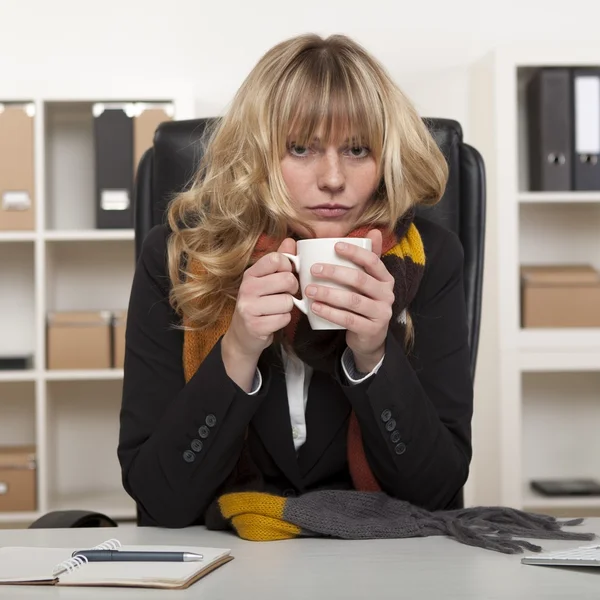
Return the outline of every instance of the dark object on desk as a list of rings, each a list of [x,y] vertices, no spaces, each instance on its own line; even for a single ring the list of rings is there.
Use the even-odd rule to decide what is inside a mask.
[[[569,69],[545,68],[536,72],[529,83],[526,92],[527,99],[529,178],[529,188],[533,191],[567,191],[571,189],[572,171],[572,142],[573,130],[572,115],[571,74]]]
[[[64,528],[97,527],[116,527],[117,523],[109,517],[101,513],[85,510],[64,510],[62,511],[53,511],[46,514],[39,518],[30,525],[29,528]]]
[[[572,141],[573,163],[573,189],[579,191],[595,191],[600,190],[600,69],[576,69],[572,72],[573,116],[573,136]]]
[[[484,249],[486,195],[484,162],[479,152],[464,142],[461,125],[454,120],[433,118],[425,118],[425,122],[447,160],[449,167],[449,176],[444,196],[435,207],[419,207],[419,214],[458,234],[464,250],[464,282],[469,332],[471,371],[474,377],[478,345],[481,313]],[[134,220],[136,261],[139,257],[144,239],[153,227],[165,221],[165,210],[174,193],[181,191],[189,185],[203,153],[202,136],[213,119],[195,119],[162,123],[155,133],[153,147],[145,152],[139,166],[135,186]],[[462,492],[454,500],[453,508],[459,508],[463,506]]]
[[[5,370],[24,370],[32,368],[33,364],[33,357],[30,355],[15,355],[13,356],[0,356],[0,371]]]
[[[535,480],[531,481],[531,488],[537,492],[547,496],[581,496],[600,495],[600,482],[593,479],[553,479],[549,480]]]

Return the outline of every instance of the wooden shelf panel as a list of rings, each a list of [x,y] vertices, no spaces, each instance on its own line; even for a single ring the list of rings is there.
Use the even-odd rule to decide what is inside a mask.
[[[535,203],[546,204],[551,204],[596,203],[600,204],[600,191],[596,192],[580,192],[574,191],[572,192],[520,192],[518,196],[519,202],[525,204]]]
[[[65,381],[100,380],[118,380],[123,378],[123,369],[100,369],[98,370],[46,370],[44,373],[44,378],[48,381]]]
[[[49,230],[44,233],[44,239],[47,241],[65,242],[72,241],[78,242],[97,241],[121,241],[134,240],[134,229],[111,229],[109,230],[59,230],[53,231]]]

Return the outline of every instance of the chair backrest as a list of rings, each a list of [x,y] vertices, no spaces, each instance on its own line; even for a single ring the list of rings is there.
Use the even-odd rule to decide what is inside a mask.
[[[454,120],[434,118],[423,119],[449,163],[449,178],[443,199],[433,207],[420,207],[419,211],[421,215],[440,224],[458,235],[464,250],[464,283],[469,326],[471,361],[471,372],[474,377],[479,337],[484,254],[485,208],[486,203],[484,162],[478,151],[464,142],[461,125]],[[143,240],[152,227],[163,222],[166,206],[174,194],[186,188],[190,183],[202,155],[203,148],[201,138],[211,119],[196,119],[161,123],[155,133],[153,147],[146,151],[138,168],[135,193],[135,225],[136,257],[139,253]]]

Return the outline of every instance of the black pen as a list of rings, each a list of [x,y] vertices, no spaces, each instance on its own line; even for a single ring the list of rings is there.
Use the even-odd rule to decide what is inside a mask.
[[[80,550],[72,553],[73,557],[80,556],[85,557],[88,562],[128,561],[143,562],[190,562],[203,560],[203,555],[189,552],[172,552],[150,551],[130,551],[108,550]]]

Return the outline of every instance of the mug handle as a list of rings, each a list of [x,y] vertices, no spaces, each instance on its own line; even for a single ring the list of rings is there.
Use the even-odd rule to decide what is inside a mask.
[[[308,306],[307,302],[304,298],[300,300],[292,296],[292,299],[295,306],[306,315],[308,315]],[[300,269],[300,260],[299,256],[286,253],[281,253],[285,256],[291,261],[297,273]]]

